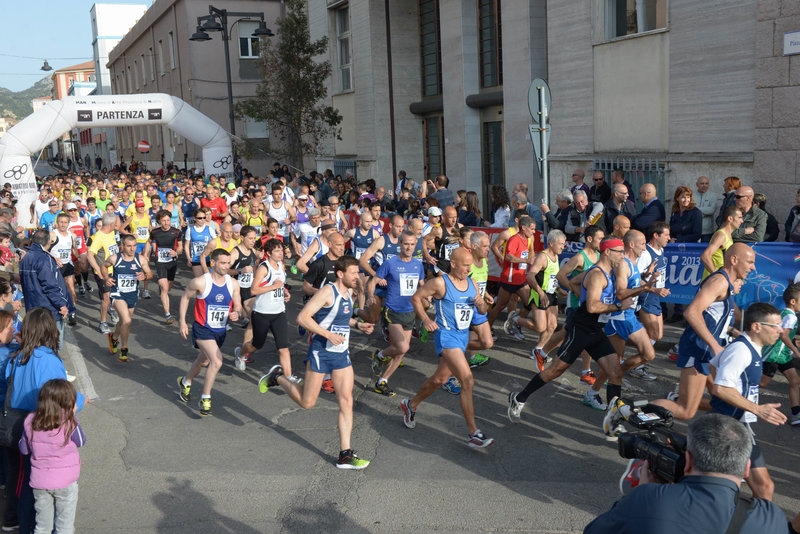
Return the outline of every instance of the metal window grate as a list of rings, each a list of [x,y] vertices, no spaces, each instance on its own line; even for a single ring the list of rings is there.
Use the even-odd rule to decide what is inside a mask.
[[[334,175],[340,175],[344,178],[346,170],[350,170],[353,176],[357,178],[356,160],[351,160],[335,159],[333,162],[333,167]]]
[[[611,176],[612,171],[616,169],[623,170],[626,180],[632,185],[637,211],[641,210],[643,205],[638,195],[639,188],[646,183],[652,183],[656,186],[657,196],[663,203],[667,203],[665,181],[665,163],[658,159],[630,157],[602,157],[593,159],[592,171],[602,171],[607,184],[612,185]]]

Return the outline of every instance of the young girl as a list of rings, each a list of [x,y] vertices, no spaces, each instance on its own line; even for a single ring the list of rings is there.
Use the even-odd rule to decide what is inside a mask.
[[[30,482],[35,497],[36,527],[34,534],[46,533],[73,534],[78,496],[78,483],[81,461],[77,448],[85,444],[85,436],[75,416],[77,409],[75,388],[67,381],[62,379],[51,379],[44,384],[39,393],[37,410],[26,417],[23,435],[19,443],[20,453],[31,456],[31,467]]]

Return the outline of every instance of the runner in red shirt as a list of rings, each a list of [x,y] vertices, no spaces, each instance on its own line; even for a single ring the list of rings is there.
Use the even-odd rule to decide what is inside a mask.
[[[219,196],[219,189],[214,186],[209,186],[206,191],[207,197],[200,200],[201,207],[207,208],[211,210],[212,220],[220,225],[223,223],[228,210],[226,201]]]
[[[494,306],[488,316],[488,324],[492,325],[500,313],[506,306],[511,296],[516,292],[525,303],[529,295],[529,289],[526,281],[529,264],[533,259],[533,237],[535,229],[535,225],[532,218],[523,215],[518,222],[519,232],[510,237],[506,245],[502,266],[498,296]]]

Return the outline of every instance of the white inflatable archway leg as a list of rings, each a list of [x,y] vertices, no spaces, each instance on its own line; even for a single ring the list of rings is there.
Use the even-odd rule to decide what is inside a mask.
[[[124,95],[71,97],[51,102],[10,129],[0,140],[0,184],[11,183],[14,194],[18,199],[19,224],[28,227],[35,227],[38,221],[32,221],[29,214],[31,205],[38,195],[31,155],[41,150],[53,141],[76,127],[83,128],[164,125],[202,148],[205,173],[221,176],[233,176],[232,147],[228,133],[216,123],[180,99],[166,94],[140,94],[136,95]]]

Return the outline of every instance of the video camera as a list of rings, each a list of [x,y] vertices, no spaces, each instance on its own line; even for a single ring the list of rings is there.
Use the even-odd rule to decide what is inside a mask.
[[[648,400],[638,400],[632,401],[624,400],[625,404],[631,408],[631,413],[625,420],[639,431],[621,434],[618,439],[618,447],[620,456],[627,459],[639,459],[648,461],[650,471],[665,481],[671,483],[679,482],[684,477],[686,442],[686,436],[671,430],[674,421],[672,412],[660,406],[649,404]]]

